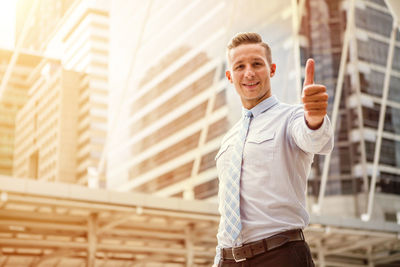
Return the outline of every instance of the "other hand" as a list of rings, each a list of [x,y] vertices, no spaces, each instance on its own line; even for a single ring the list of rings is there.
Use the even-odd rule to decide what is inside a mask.
[[[328,95],[326,92],[326,88],[324,85],[314,84],[314,60],[310,58],[307,61],[305,69],[305,78],[303,86],[302,99],[303,104],[304,108],[304,116],[307,124],[310,129],[317,129],[323,124],[324,117],[327,113],[328,101]]]

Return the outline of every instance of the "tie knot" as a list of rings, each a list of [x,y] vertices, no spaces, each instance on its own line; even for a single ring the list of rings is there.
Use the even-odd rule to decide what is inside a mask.
[[[252,112],[249,110],[243,110],[243,113],[244,117],[250,117],[251,119],[252,115]]]

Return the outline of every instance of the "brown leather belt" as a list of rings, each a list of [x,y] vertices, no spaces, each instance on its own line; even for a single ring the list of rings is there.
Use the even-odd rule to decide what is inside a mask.
[[[234,260],[237,262],[243,261],[281,246],[289,242],[296,241],[304,240],[304,236],[301,229],[294,230],[289,230],[261,240],[242,245],[242,246],[230,248],[223,248],[221,252],[222,259]]]

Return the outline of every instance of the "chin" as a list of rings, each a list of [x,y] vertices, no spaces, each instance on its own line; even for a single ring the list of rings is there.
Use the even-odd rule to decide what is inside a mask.
[[[263,95],[255,94],[248,94],[246,97],[247,100],[253,100],[251,101],[258,100],[264,97]]]

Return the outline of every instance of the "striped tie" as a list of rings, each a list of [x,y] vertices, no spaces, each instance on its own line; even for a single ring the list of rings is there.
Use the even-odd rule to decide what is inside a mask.
[[[226,184],[224,202],[223,208],[225,215],[225,229],[234,242],[236,241],[241,231],[242,227],[240,217],[240,181],[243,149],[252,115],[251,111],[247,110],[244,110],[243,118],[241,126],[239,130],[237,138],[233,148],[231,161],[227,171],[228,179],[226,179]]]

